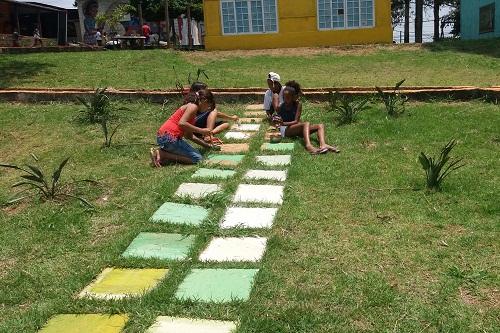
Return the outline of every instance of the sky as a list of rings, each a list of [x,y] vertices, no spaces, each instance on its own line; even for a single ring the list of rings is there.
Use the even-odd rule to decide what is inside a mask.
[[[75,8],[73,7],[74,1],[75,0],[18,0],[16,1],[23,2],[34,2],[38,3],[51,5],[60,7],[68,9]]]

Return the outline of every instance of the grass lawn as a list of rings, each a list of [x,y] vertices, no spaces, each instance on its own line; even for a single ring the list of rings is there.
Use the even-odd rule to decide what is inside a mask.
[[[362,46],[356,47],[288,49],[248,51],[194,52],[183,52],[160,50],[137,51],[65,53],[48,53],[17,55],[1,55],[0,60],[0,88],[22,87],[27,88],[86,88],[105,87],[143,89],[163,89],[175,87],[174,65],[181,80],[186,81],[189,72],[195,73],[198,68],[205,68],[209,76],[208,83],[214,87],[265,87],[265,75],[270,71],[281,73],[283,80],[296,79],[306,87],[393,85],[403,78],[407,79],[406,85],[421,86],[465,85],[480,86],[500,85],[500,39],[470,42],[445,42],[420,46],[391,45],[387,46]]]
[[[332,125],[332,115],[323,111],[323,105],[309,104],[305,106],[305,120],[327,123],[329,140],[342,148],[341,155],[310,156],[297,143],[285,188],[285,199],[272,229],[254,234],[270,237],[266,254],[261,264],[202,264],[196,258],[213,235],[239,235],[242,231],[219,231],[217,225],[245,170],[256,166],[253,158],[263,140],[262,133],[252,141],[251,151],[239,167],[236,178],[222,182],[224,194],[202,202],[213,211],[202,228],[154,224],[147,221],[157,208],[172,197],[179,184],[190,179],[196,167],[173,166],[156,170],[148,167],[147,150],[157,128],[173,108],[162,111],[158,105],[133,104],[115,140],[116,146],[101,150],[101,138],[98,126],[81,125],[71,120],[80,107],[72,104],[0,104],[0,154],[2,162],[29,162],[29,152],[36,153],[43,162],[53,165],[68,155],[72,157],[63,175],[66,180],[74,177],[100,179],[100,187],[84,187],[81,193],[95,204],[96,210],[90,211],[75,201],[60,203],[33,201],[3,208],[0,214],[0,332],[35,333],[52,315],[60,313],[129,313],[131,318],[125,332],[144,332],[159,314],[242,321],[239,332],[309,332],[496,332],[500,326],[499,256],[500,172],[498,157],[500,150],[500,120],[498,106],[478,102],[462,103],[410,103],[406,116],[387,120],[378,104],[361,116],[357,124],[340,127]],[[248,303],[235,302],[223,305],[176,301],[173,296],[179,284],[192,267],[234,267],[261,268]],[[121,267],[170,268],[169,276],[159,287],[142,298],[119,301],[99,301],[74,298],[103,268],[114,265]],[[119,256],[140,231],[173,232],[198,235],[189,260],[180,263],[160,260],[123,259]],[[428,193],[424,188],[424,176],[416,158],[421,151],[434,154],[453,136],[460,142],[451,155],[465,157],[466,166],[447,178],[442,193]],[[9,186],[17,181],[17,172],[0,169],[0,204],[13,193]],[[140,53],[64,54],[64,55],[105,57]],[[242,112],[243,105],[220,105],[220,109],[230,112]],[[167,54],[160,50],[150,54]]]

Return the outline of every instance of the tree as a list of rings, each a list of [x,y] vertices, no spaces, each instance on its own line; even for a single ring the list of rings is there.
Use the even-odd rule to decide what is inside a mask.
[[[423,36],[423,14],[424,0],[416,0],[415,15],[415,43],[422,43],[423,41],[422,34]]]

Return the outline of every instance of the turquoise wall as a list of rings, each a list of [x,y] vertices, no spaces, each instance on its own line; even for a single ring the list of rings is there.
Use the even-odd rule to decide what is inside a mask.
[[[496,37],[500,37],[500,0],[461,0],[461,38],[466,39],[492,38]],[[495,2],[495,31],[490,33],[479,34],[479,8],[486,5],[490,4]]]

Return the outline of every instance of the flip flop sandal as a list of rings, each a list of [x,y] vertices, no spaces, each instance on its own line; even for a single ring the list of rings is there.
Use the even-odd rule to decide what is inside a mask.
[[[334,146],[331,146],[333,147],[328,149],[333,152],[338,154],[339,152],[340,154],[340,149],[339,151],[338,147]]]
[[[309,153],[312,155],[316,155],[325,154],[329,151],[328,148],[325,148],[321,149],[317,149],[316,151],[312,152]]]

